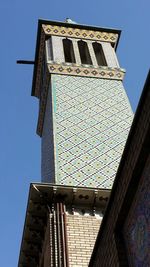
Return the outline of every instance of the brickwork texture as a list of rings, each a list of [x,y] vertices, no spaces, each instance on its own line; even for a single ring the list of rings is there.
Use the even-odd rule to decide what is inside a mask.
[[[67,215],[67,229],[69,257],[69,266],[72,267],[76,267],[78,266],[83,267],[87,267],[92,253],[95,242],[100,225],[101,221],[101,219],[99,219],[93,216],[71,215]]]

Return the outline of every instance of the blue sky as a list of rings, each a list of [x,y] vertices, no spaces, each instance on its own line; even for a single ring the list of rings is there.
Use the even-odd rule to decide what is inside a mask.
[[[33,67],[29,65],[17,65],[15,60],[20,59],[34,60],[38,18],[63,21],[68,16],[80,24],[86,24],[121,29],[122,33],[117,53],[121,67],[126,69],[127,71],[124,83],[130,102],[134,111],[135,111],[149,67],[150,61],[149,55],[150,39],[149,14],[150,6],[150,0],[128,0],[124,1],[114,0],[115,1],[107,0],[103,1],[97,0],[90,1],[80,0],[72,1],[66,0],[62,1],[34,0],[0,0],[0,20],[1,30],[0,53],[1,64],[0,83],[1,94],[0,103],[0,120],[1,124],[0,139],[0,143],[1,147],[0,152],[0,208],[1,212],[0,227],[0,248],[1,254],[0,259],[2,267],[16,267],[17,265],[21,239],[22,235],[29,185],[30,182],[40,181],[40,139],[36,134],[36,128],[38,109],[38,102],[36,98],[31,97],[31,88]]]

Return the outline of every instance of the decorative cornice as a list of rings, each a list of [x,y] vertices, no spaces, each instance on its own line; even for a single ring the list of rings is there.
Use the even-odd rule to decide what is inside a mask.
[[[53,25],[47,25],[43,24],[42,26],[44,31],[46,35],[52,35],[69,37],[86,39],[100,41],[109,42],[113,44],[116,44],[118,39],[118,34],[109,32],[98,31],[90,30],[75,28],[61,26]]]
[[[76,76],[90,77],[99,78],[109,79],[118,80],[123,80],[125,74],[125,70],[124,69],[116,68],[105,67],[101,66],[97,67],[93,67],[90,65],[84,65],[70,64],[51,62],[53,63],[48,63],[48,68],[50,73],[58,74],[62,74]]]

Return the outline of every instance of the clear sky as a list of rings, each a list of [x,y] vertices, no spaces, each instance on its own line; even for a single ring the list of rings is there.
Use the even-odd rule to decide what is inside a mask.
[[[0,267],[16,267],[17,265],[24,222],[29,185],[30,182],[40,181],[40,139],[36,134],[36,128],[38,109],[38,102],[36,98],[30,96],[31,90],[33,67],[29,65],[17,65],[15,60],[20,59],[34,60],[38,18],[62,21],[67,17],[69,17],[80,24],[84,24],[121,29],[122,33],[117,53],[121,67],[126,69],[127,71],[124,83],[130,102],[134,111],[135,111],[149,67],[150,61],[149,53],[150,49],[150,0],[127,0],[123,1],[117,0],[95,0],[91,1],[87,0],[57,0],[53,1],[43,0],[0,0],[0,23],[1,27],[0,50],[0,64],[1,68],[0,77],[0,88],[1,92],[0,105],[0,121],[1,125],[0,130],[0,228]]]

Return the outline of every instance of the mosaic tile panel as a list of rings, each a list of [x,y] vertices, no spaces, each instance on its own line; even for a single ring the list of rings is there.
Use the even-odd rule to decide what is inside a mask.
[[[85,186],[92,187],[111,188],[114,180],[115,176],[130,127],[132,121],[133,115],[132,111],[121,81],[89,78],[60,75],[53,75],[51,80],[52,86],[53,120],[54,124],[55,164],[55,178],[57,184],[65,184],[73,186]]]
[[[96,68],[91,65],[83,65],[85,64],[80,65],[80,66],[74,63],[60,63],[52,62],[48,64],[48,68],[50,73],[61,74],[80,76],[88,77],[103,78],[108,79],[112,79],[123,80],[125,73],[125,69],[107,67],[103,66],[100,66]]]
[[[47,99],[47,103],[45,112],[43,129],[42,133],[41,146],[41,170],[42,182],[49,182],[54,183],[55,181],[55,173],[54,166],[55,168],[54,159],[54,149],[53,130],[53,124],[52,111],[52,107],[51,102],[52,104],[51,93],[51,88],[49,84]]]
[[[150,156],[146,164],[144,171],[140,180],[140,184],[131,208],[128,215],[124,228],[124,236],[126,243],[127,253],[128,251],[129,266],[136,267],[148,267],[150,262],[150,255],[149,251],[150,247],[150,193],[149,189],[150,181]]]
[[[84,39],[95,40],[109,42],[115,44],[117,44],[116,43],[118,39],[118,35],[117,33],[101,31],[97,31],[82,29],[68,27],[53,25],[44,25],[43,23],[42,27],[46,35],[54,35],[59,36],[72,37]]]

